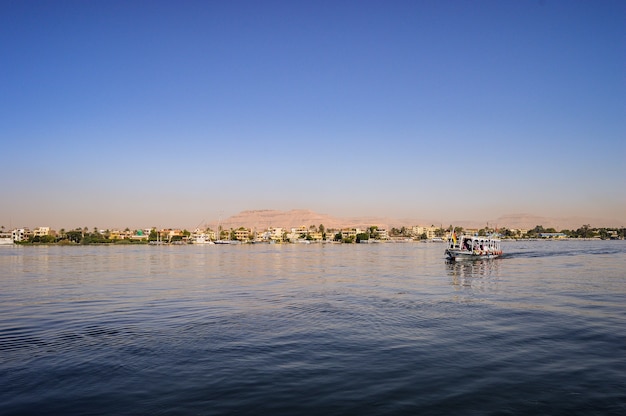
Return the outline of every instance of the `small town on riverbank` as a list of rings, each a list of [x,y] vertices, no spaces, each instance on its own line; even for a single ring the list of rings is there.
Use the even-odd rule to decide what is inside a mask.
[[[270,227],[260,230],[243,227],[229,228],[218,226],[216,231],[210,228],[197,228],[192,231],[172,228],[120,229],[79,228],[54,230],[49,227],[38,227],[32,230],[28,228],[17,228],[6,231],[3,225],[0,235],[0,243],[28,245],[47,244],[69,245],[102,244],[221,244],[264,243],[282,244],[297,243],[344,243],[403,242],[439,242],[446,241],[453,231],[458,235],[491,235],[503,239],[548,239],[552,240],[575,239],[601,239],[624,240],[626,233],[625,227],[607,228],[594,228],[589,225],[583,225],[575,230],[557,230],[538,225],[532,229],[517,229],[485,227],[478,229],[448,226],[416,226],[385,229],[375,225],[365,228],[343,228],[339,229],[327,228],[321,224],[288,228]]]

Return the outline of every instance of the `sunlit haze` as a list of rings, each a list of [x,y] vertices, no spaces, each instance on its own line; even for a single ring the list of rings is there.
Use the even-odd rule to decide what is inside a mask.
[[[194,227],[199,223],[253,209],[306,209],[340,217],[370,216],[480,221],[516,212],[555,217],[605,218],[626,224],[626,82],[626,1],[9,1],[0,2],[0,136],[2,155],[0,223],[6,227]]]

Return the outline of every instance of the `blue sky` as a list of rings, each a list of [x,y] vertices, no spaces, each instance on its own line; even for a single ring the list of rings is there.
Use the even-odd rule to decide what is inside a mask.
[[[626,80],[626,3],[619,1],[10,1],[0,1],[0,133],[2,160],[0,222],[6,226],[103,227],[192,226],[249,209],[307,209],[338,216],[380,216],[439,220],[486,220],[510,213],[609,218],[626,222]]]

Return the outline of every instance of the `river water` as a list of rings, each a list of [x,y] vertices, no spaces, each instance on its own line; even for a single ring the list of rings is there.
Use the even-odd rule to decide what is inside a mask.
[[[73,415],[222,415],[297,414],[326,415],[467,415],[626,415],[626,241],[578,241],[504,242],[505,257],[489,261],[449,264],[443,259],[444,245],[435,243],[321,245],[0,247],[0,415],[54,414]]]

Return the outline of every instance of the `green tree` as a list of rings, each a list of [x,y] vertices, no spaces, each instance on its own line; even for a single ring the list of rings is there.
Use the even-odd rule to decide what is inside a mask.
[[[589,224],[585,224],[576,231],[578,236],[578,237],[585,238],[590,238],[593,234],[593,233]]]
[[[50,244],[55,242],[55,237],[51,235],[45,235],[41,236],[36,236],[32,237],[32,241],[31,242],[35,243]]]
[[[534,229],[528,230],[528,232],[526,234],[527,237],[532,238],[537,238],[539,235],[540,234],[545,232],[544,226],[538,225],[533,228]]]
[[[322,238],[322,240],[326,240],[326,230],[323,224],[320,224],[318,228],[318,232],[321,234]]]
[[[75,243],[79,243],[82,239],[82,231],[79,229],[75,229],[77,230],[72,230],[65,233],[66,238],[70,241],[74,242]]]

